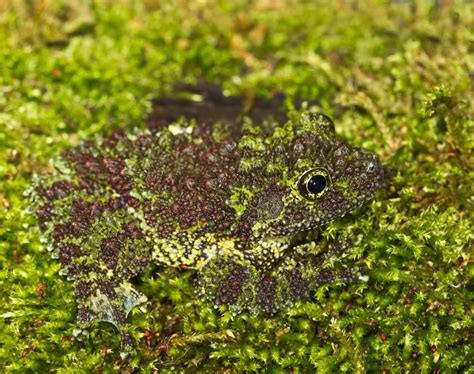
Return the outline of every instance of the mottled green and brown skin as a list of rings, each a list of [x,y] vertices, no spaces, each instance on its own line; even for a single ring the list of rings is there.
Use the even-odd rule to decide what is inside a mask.
[[[150,262],[176,267],[188,267],[198,270],[197,289],[199,295],[218,304],[228,304],[231,309],[273,312],[298,300],[309,297],[310,291],[322,284],[337,280],[350,281],[356,276],[349,268],[330,273],[319,266],[325,257],[342,253],[346,247],[337,244],[329,253],[318,253],[313,242],[320,228],[373,198],[383,179],[382,165],[374,154],[350,146],[335,135],[333,123],[325,115],[306,113],[297,121],[283,125],[246,123],[240,127],[221,125],[201,125],[189,122],[174,123],[157,131],[128,135],[118,131],[98,143],[90,142],[64,153],[58,164],[58,173],[38,179],[32,191],[32,201],[50,250],[61,262],[63,274],[74,281],[79,310],[78,321],[84,324],[96,319],[112,322],[123,331],[129,311],[146,299],[130,285],[130,279],[141,273]]]

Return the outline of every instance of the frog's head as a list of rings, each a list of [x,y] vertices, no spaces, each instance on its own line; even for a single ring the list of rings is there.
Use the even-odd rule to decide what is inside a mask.
[[[331,221],[342,217],[354,209],[371,200],[383,181],[383,168],[377,156],[365,150],[351,146],[335,135],[333,122],[325,115],[305,112],[297,122],[288,122],[284,127],[276,129],[271,137],[266,140],[266,147],[259,154],[264,163],[260,166],[263,178],[258,174],[255,179],[261,186],[252,197],[247,212],[248,222],[252,222],[252,238],[262,238],[277,236],[292,236],[306,231],[315,229]]]

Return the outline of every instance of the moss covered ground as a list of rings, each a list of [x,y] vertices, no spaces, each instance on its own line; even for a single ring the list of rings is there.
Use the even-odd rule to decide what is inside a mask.
[[[154,372],[186,371],[193,372],[264,371],[273,372],[473,372],[474,358],[472,308],[473,137],[474,7],[471,1],[180,1],[0,1],[0,367],[2,372]],[[154,98],[176,96],[176,84],[194,85],[203,80],[216,84],[227,95],[240,95],[249,107],[258,98],[284,97],[280,110],[284,113],[303,101],[334,118],[339,135],[380,155],[391,177],[373,203],[341,221],[330,224],[326,236],[344,235],[353,239],[352,260],[367,269],[368,282],[320,287],[309,302],[301,303],[274,316],[232,315],[197,300],[192,289],[193,272],[153,268],[135,283],[150,298],[145,310],[135,309],[130,317],[137,354],[126,361],[120,358],[120,338],[111,324],[95,323],[85,335],[77,335],[72,284],[58,275],[59,265],[41,244],[36,219],[26,212],[28,202],[23,194],[34,174],[52,170],[51,159],[64,148],[116,128],[146,127]]]

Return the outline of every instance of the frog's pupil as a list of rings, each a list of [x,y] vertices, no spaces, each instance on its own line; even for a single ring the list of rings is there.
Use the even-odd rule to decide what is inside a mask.
[[[317,194],[322,192],[325,188],[327,184],[326,178],[322,175],[315,175],[310,178],[310,179],[307,184],[308,191],[314,194]]]

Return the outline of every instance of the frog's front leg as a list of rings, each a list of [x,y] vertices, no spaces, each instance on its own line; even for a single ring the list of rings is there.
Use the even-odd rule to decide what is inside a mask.
[[[207,263],[200,271],[196,283],[197,293],[204,299],[212,302],[217,305],[228,304],[231,310],[237,313],[244,309],[257,313],[262,311],[272,313],[289,306],[298,301],[309,299],[313,291],[323,285],[338,282],[353,282],[359,278],[358,271],[350,269],[339,264],[334,268],[331,263],[333,258],[340,258],[349,247],[348,243],[330,243],[321,248],[314,243],[307,243],[288,248],[284,257],[273,269],[266,268],[262,269],[249,262],[239,262],[234,259],[216,259]]]

